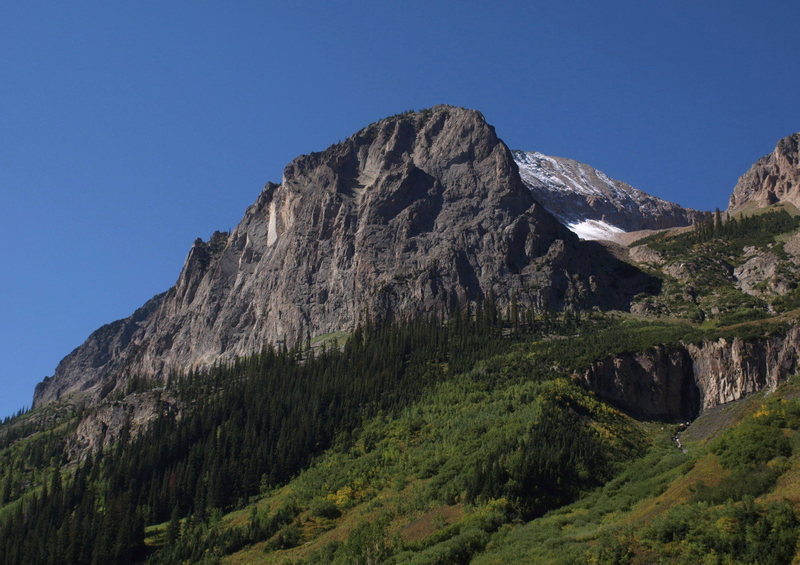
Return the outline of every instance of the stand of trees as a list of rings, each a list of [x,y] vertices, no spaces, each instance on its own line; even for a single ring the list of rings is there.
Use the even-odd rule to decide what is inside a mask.
[[[795,229],[800,225],[800,219],[792,216],[784,210],[772,211],[761,214],[737,218],[726,215],[724,217],[718,208],[714,214],[706,219],[695,224],[694,238],[697,243],[702,243],[715,238],[721,238],[738,239],[751,237],[755,235],[775,235]]]

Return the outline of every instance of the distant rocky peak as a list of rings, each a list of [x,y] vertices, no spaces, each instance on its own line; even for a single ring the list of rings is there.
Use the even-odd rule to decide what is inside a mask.
[[[661,229],[688,225],[704,213],[691,210],[650,195],[623,182],[611,178],[604,173],[586,164],[570,159],[545,155],[541,153],[514,150],[513,155],[523,181],[535,199],[564,224],[583,239],[592,240],[614,240],[626,232],[648,229]]]
[[[762,207],[781,202],[800,207],[800,133],[796,133],[778,141],[774,150],[757,161],[738,181],[729,200],[729,212],[737,212],[749,207]]]
[[[569,159],[549,156],[538,152],[527,152],[516,150],[512,152],[520,170],[521,177],[529,184],[545,183],[553,190],[557,190],[589,196],[603,196],[611,194],[620,199],[629,198],[629,191],[637,190],[626,186],[629,190],[621,188],[622,183],[612,180],[604,173],[585,164]]]

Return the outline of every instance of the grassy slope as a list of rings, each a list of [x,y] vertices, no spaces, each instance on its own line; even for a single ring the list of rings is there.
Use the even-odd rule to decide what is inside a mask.
[[[458,528],[476,520],[483,513],[491,513],[491,504],[472,506],[460,503],[464,470],[473,468],[485,455],[486,448],[524,433],[529,422],[537,419],[542,399],[568,396],[592,412],[597,427],[610,448],[618,449],[620,454],[628,454],[640,447],[630,443],[643,440],[643,435],[634,422],[583,393],[565,381],[515,383],[488,392],[480,381],[470,379],[460,382],[449,382],[438,387],[423,401],[405,411],[398,419],[376,419],[369,423],[349,450],[334,450],[286,487],[258,502],[259,513],[279,506],[291,497],[301,508],[312,507],[326,499],[334,501],[342,513],[341,517],[332,519],[316,516],[306,509],[297,516],[304,540],[299,547],[264,554],[267,543],[259,543],[228,558],[229,563],[275,562],[306,557],[333,541],[344,541],[357,525],[367,522],[385,522],[387,542],[412,550],[426,549],[419,542],[450,528],[454,537]],[[246,509],[225,518],[231,524],[242,523],[253,510]]]
[[[680,436],[686,451],[679,450],[672,439],[673,430],[666,427],[655,431],[653,446],[643,458],[634,462],[615,479],[577,502],[523,525],[508,528],[495,536],[486,551],[473,561],[476,565],[527,563],[559,564],[592,562],[601,563],[691,563],[691,559],[680,553],[686,550],[653,541],[648,527],[686,508],[696,508],[700,484],[711,487],[732,483],[731,472],[722,467],[716,454],[712,452],[713,440],[728,433],[739,422],[756,419],[780,406],[793,403],[799,408],[800,379],[794,378],[783,385],[773,394],[763,392],[713,410],[694,421]],[[794,449],[787,466],[773,487],[755,499],[756,504],[788,500],[796,511],[800,511],[800,450]],[[629,559],[602,559],[603,553],[598,549],[613,546],[620,538],[630,552]],[[742,503],[728,501],[703,508],[705,513],[724,512]],[[796,430],[784,429],[795,445],[800,445],[800,436]],[[718,561],[736,563],[740,561]]]

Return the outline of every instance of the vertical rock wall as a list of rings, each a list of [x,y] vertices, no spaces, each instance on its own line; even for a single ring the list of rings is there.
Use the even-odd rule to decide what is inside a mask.
[[[703,411],[714,406],[739,399],[765,388],[774,388],[779,381],[797,372],[800,355],[800,326],[794,324],[785,334],[762,338],[746,339],[739,338],[705,341],[698,344],[683,344],[656,347],[644,352],[622,354],[594,363],[579,376],[586,386],[603,398],[640,417],[672,420],[694,418]]]

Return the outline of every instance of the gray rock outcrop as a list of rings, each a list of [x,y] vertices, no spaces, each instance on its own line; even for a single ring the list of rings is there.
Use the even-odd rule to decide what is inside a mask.
[[[796,272],[797,262],[789,260],[784,261],[771,251],[752,247],[744,248],[746,260],[734,269],[733,275],[736,280],[736,286],[744,292],[753,296],[767,298],[777,295],[785,295],[798,285]]]
[[[757,208],[781,202],[789,203],[800,208],[800,132],[780,139],[772,152],[758,160],[738,181],[729,200],[728,212],[735,212],[741,210],[749,205]]]
[[[68,460],[72,461],[84,459],[90,454],[95,454],[113,445],[123,437],[136,438],[160,416],[172,411],[179,415],[180,411],[173,395],[163,389],[127,395],[124,399],[103,402],[80,420],[73,433],[68,436],[65,449]]]
[[[289,346],[310,336],[350,329],[369,317],[379,319],[421,312],[434,312],[493,295],[501,306],[512,299],[543,308],[625,308],[631,297],[653,282],[631,266],[620,263],[597,244],[583,243],[536,202],[522,181],[511,153],[478,112],[449,106],[438,106],[422,112],[408,113],[381,120],[322,152],[298,157],[286,167],[281,184],[268,184],[231,234],[217,233],[207,242],[196,240],[174,287],[155,297],[129,317],[100,328],[58,365],[54,375],[36,386],[35,407],[73,394],[94,401],[121,387],[132,376],[162,379],[171,371],[184,371],[257,351],[267,345],[283,342]]]

